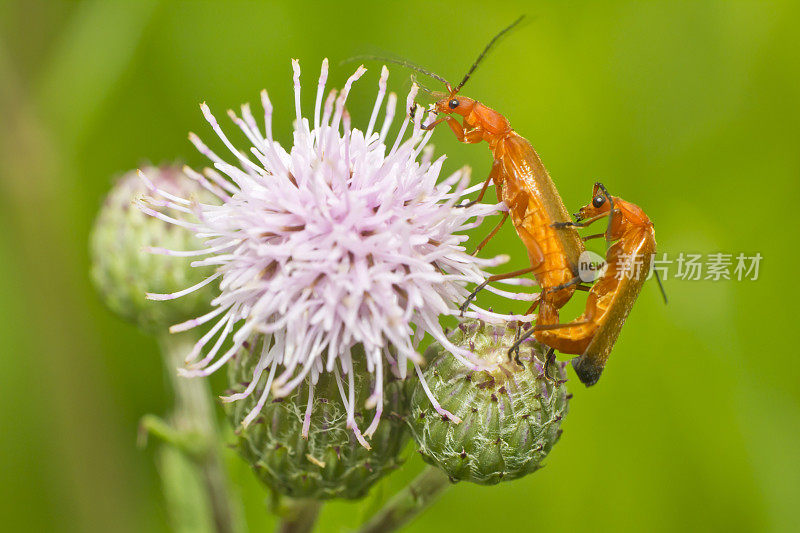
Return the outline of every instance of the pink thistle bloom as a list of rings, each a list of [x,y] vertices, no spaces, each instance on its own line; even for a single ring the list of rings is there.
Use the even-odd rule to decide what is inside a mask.
[[[194,232],[205,244],[204,249],[191,251],[151,250],[170,255],[206,257],[193,261],[192,266],[216,265],[216,273],[200,284],[172,294],[149,294],[150,299],[170,299],[185,295],[209,283],[218,282],[220,291],[209,313],[171,328],[173,333],[212,323],[185,359],[187,367],[178,370],[185,376],[207,376],[226,364],[252,335],[269,336],[247,389],[222,401],[235,401],[255,393],[260,395],[256,406],[243,421],[245,427],[255,419],[270,396],[283,397],[308,378],[310,389],[304,437],[313,404],[313,387],[322,372],[334,372],[348,415],[347,424],[364,447],[380,421],[383,403],[382,387],[386,371],[404,379],[410,362],[420,373],[419,343],[428,334],[462,360],[479,365],[471,353],[449,343],[439,322],[441,315],[455,315],[468,293],[467,284],[483,282],[488,275],[483,269],[506,261],[504,256],[484,260],[465,253],[463,233],[500,208],[496,205],[478,204],[464,208],[455,206],[470,192],[467,168],[439,181],[443,157],[432,161],[432,147],[426,147],[431,134],[421,128],[422,114],[406,115],[395,140],[389,144],[387,136],[395,114],[397,95],[386,93],[388,69],[383,66],[377,98],[366,131],[352,128],[345,104],[352,85],[367,70],[360,66],[339,92],[331,90],[323,103],[329,63],[324,60],[317,89],[313,125],[301,115],[299,62],[293,61],[296,116],[292,147],[288,151],[272,139],[272,105],[265,90],[261,96],[265,122],[262,130],[247,104],[241,107],[241,116],[227,112],[252,145],[242,152],[232,144],[205,103],[200,107],[210,126],[233,156],[233,164],[216,154],[194,134],[189,134],[193,145],[213,162],[213,168],[198,172],[186,167],[183,172],[220,198],[217,206],[175,196],[148,183],[152,194],[139,205],[146,213]],[[365,407],[374,410],[373,420],[362,434],[355,420],[352,347],[363,344],[367,370],[374,374],[374,387]],[[410,109],[418,89],[413,85],[405,104]],[[442,415],[458,418],[441,408],[429,392],[432,403]],[[167,208],[187,215],[178,218],[165,214]],[[384,121],[378,130],[375,125],[382,109]],[[470,314],[492,316],[477,307]]]

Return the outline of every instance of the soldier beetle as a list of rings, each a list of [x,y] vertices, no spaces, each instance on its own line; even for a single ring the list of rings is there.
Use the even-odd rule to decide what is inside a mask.
[[[636,205],[610,195],[601,183],[594,184],[592,201],[575,214],[576,222],[568,222],[559,226],[585,227],[602,218],[609,217],[606,232],[587,237],[587,239],[605,236],[607,242],[611,243],[606,252],[606,270],[590,289],[584,313],[570,323],[558,323],[558,315],[541,312],[535,326],[526,331],[512,350],[523,340],[532,334],[540,342],[554,350],[578,356],[572,359],[572,365],[581,381],[587,386],[595,384],[599,379],[614,344],[651,268],[656,246],[654,226],[642,209]]]
[[[400,64],[439,81],[445,85],[446,93],[429,93],[438,98],[430,110],[441,117],[422,127],[428,131],[443,123],[447,124],[460,142],[471,144],[486,141],[493,155],[492,168],[477,198],[467,205],[481,201],[491,181],[495,184],[498,198],[509,208],[497,225],[477,247],[475,254],[496,234],[509,217],[528,254],[530,267],[509,273],[493,275],[475,289],[460,309],[465,312],[473,299],[488,283],[532,273],[541,288],[539,296],[526,313],[532,312],[538,307],[549,316],[558,316],[558,311],[571,297],[582,281],[578,277],[578,260],[584,249],[583,242],[574,227],[557,223],[569,221],[570,217],[553,182],[539,156],[528,141],[517,133],[503,115],[475,100],[458,94],[483,59],[498,39],[517,25],[523,16],[496,35],[483,50],[459,84],[454,87],[445,78],[407,61],[372,57]],[[461,123],[456,119],[455,114],[462,118]]]
[[[575,223],[569,221],[569,215],[539,156],[528,141],[513,130],[509,122],[503,115],[475,100],[458,94],[482,60],[499,38],[522,21],[522,16],[491,40],[459,84],[454,87],[445,78],[407,61],[373,57],[402,65],[442,82],[446,89],[446,93],[429,93],[438,98],[431,110],[441,117],[422,127],[428,131],[445,122],[459,141],[470,144],[486,141],[493,155],[492,169],[474,203],[482,199],[491,181],[495,184],[498,197],[508,208],[499,223],[477,247],[475,254],[496,234],[509,217],[528,253],[530,268],[492,276],[474,290],[462,307],[462,314],[480,290],[489,283],[532,273],[541,287],[539,296],[527,313],[539,308],[537,325],[525,332],[508,354],[513,355],[523,340],[532,335],[555,351],[578,355],[571,362],[582,382],[588,386],[597,382],[623,325],[651,267],[655,244],[653,224],[638,206],[609,195],[601,183],[595,184],[593,200],[577,214]],[[612,243],[606,254],[607,272],[589,289],[583,285],[578,273],[578,260],[585,249],[582,241],[603,236]],[[559,311],[573,295],[576,289],[589,290],[585,313],[571,323],[559,324]],[[575,228],[586,226],[605,216],[609,217],[607,231],[581,239]],[[640,266],[639,276],[619,279],[627,267],[624,257],[633,258]],[[463,118],[460,123],[453,115]]]

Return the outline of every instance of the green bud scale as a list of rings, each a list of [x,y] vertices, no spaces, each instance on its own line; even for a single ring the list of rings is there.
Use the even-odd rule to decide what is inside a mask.
[[[561,420],[567,412],[569,396],[564,385],[565,379],[564,364],[552,362],[546,366],[546,348],[532,339],[524,341],[520,351],[521,366],[508,356],[508,350],[515,342],[516,326],[488,326],[479,321],[463,322],[449,337],[455,345],[468,348],[487,363],[489,370],[474,370],[466,366],[437,344],[430,347],[426,353],[427,365],[424,376],[433,396],[439,400],[443,408],[461,419],[460,424],[437,413],[420,384],[416,384],[412,393],[410,423],[420,453],[426,461],[447,473],[453,481],[467,481],[485,485],[516,479],[535,471],[560,437]]]
[[[199,250],[204,246],[191,232],[143,213],[134,203],[150,191],[134,170],[119,178],[106,198],[95,222],[90,239],[91,275],[94,284],[105,304],[118,315],[151,333],[164,332],[169,326],[207,312],[215,292],[212,285],[168,301],[153,301],[146,299],[146,293],[176,293],[201,282],[214,272],[213,267],[190,267],[193,257],[171,257],[169,251]],[[143,171],[156,187],[182,197],[194,197],[201,201],[212,201],[213,197],[198,184],[184,176],[179,167],[148,168]],[[151,253],[149,249],[159,249],[161,253]]]
[[[361,445],[347,425],[347,414],[335,373],[323,371],[313,389],[313,409],[308,409],[309,384],[308,379],[284,398],[270,398],[252,423],[244,428],[243,422],[253,410],[263,392],[263,384],[246,397],[225,403],[226,412],[235,429],[237,450],[267,486],[279,493],[294,498],[324,499],[337,498],[355,499],[363,497],[374,483],[400,465],[399,455],[408,440],[407,424],[403,418],[408,406],[406,388],[402,382],[390,377],[384,385],[383,421],[377,427],[369,442],[370,450]],[[238,353],[229,367],[230,394],[237,394],[245,390],[261,354],[260,339],[252,350],[250,343]],[[358,344],[352,352],[354,363],[356,424],[362,425],[370,419],[364,406],[373,388],[372,375],[365,370],[363,349]]]

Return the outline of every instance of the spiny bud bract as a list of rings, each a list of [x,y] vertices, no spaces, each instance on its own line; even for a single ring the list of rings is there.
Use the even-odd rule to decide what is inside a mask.
[[[333,372],[320,373],[313,394],[313,410],[308,410],[308,379],[281,399],[271,395],[254,421],[245,427],[243,423],[262,395],[263,384],[254,393],[236,401],[225,403],[226,412],[235,429],[237,450],[266,485],[280,494],[295,498],[325,499],[336,498],[354,499],[363,497],[374,483],[400,465],[399,455],[409,437],[404,415],[407,411],[407,393],[403,383],[390,376],[384,384],[383,420],[369,440],[370,450],[361,445],[347,423],[347,410]],[[258,360],[258,353],[264,338],[241,349],[229,367],[230,394],[241,393],[248,385]],[[373,386],[374,376],[366,372],[363,352],[358,345],[353,349],[355,389],[354,401],[357,424],[368,422],[372,411],[365,406]]]
[[[520,478],[536,470],[561,435],[561,419],[567,412],[568,395],[565,386],[564,364],[553,362],[546,366],[546,348],[531,339],[522,343],[520,354],[521,366],[508,356],[508,350],[515,342],[516,326],[487,326],[478,321],[467,321],[455,330],[450,339],[455,345],[468,348],[485,361],[487,370],[475,370],[466,366],[436,344],[425,353],[429,362],[424,374],[433,396],[439,399],[442,407],[462,420],[458,423],[436,412],[419,383],[413,389],[411,400],[410,426],[420,452],[426,461],[444,471],[455,481],[469,481],[484,485]]]
[[[214,295],[211,285],[181,298],[162,302],[146,300],[146,293],[174,293],[196,284],[213,274],[213,267],[190,267],[191,258],[172,257],[162,254],[150,253],[150,249],[175,250],[193,250],[201,248],[202,244],[191,232],[143,213],[134,203],[148,192],[148,187],[135,170],[119,178],[105,199],[95,222],[90,239],[91,275],[94,284],[105,304],[118,315],[151,333],[163,332],[171,325],[193,317],[207,309]],[[212,196],[190,179],[184,177],[178,167],[164,166],[145,170],[149,180],[159,188],[184,197],[195,197],[207,200]]]

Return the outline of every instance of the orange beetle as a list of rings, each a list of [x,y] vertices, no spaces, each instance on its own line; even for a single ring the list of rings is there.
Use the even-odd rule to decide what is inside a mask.
[[[529,142],[515,131],[503,115],[475,100],[458,94],[486,54],[499,38],[521,21],[521,18],[497,34],[483,51],[458,86],[454,88],[444,78],[411,64],[402,63],[444,83],[447,90],[435,103],[432,111],[442,116],[423,128],[429,130],[445,122],[461,142],[468,143],[488,142],[494,160],[490,173],[479,195],[472,203],[481,201],[491,181],[496,185],[498,199],[504,202],[508,209],[499,223],[477,248],[476,253],[495,235],[510,216],[515,229],[527,250],[530,267],[510,273],[491,276],[473,292],[462,307],[463,312],[479,291],[491,282],[532,273],[542,289],[539,297],[527,312],[532,312],[538,304],[541,313],[558,317],[558,311],[571,297],[582,281],[578,277],[578,260],[584,249],[583,242],[575,229],[561,223],[569,220],[569,215],[551,178],[538,155]],[[462,118],[461,123],[456,119],[455,114]]]
[[[527,331],[519,342],[533,334],[538,341],[550,347],[561,352],[579,356],[572,359],[572,364],[580,380],[588,386],[596,383],[600,377],[612,348],[652,266],[653,256],[656,249],[655,232],[653,224],[641,208],[634,204],[610,195],[601,183],[594,184],[592,201],[575,215],[577,222],[563,225],[584,227],[604,217],[609,217],[607,231],[587,238],[605,237],[608,242],[612,242],[606,253],[606,270],[590,289],[584,313],[570,323],[558,323],[558,315],[540,313],[536,326]]]

